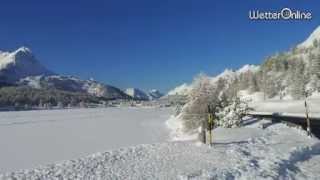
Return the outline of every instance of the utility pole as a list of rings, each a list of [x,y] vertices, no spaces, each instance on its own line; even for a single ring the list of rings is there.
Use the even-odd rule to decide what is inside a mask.
[[[309,115],[309,110],[307,102],[308,94],[308,92],[306,92],[305,95],[305,100],[304,104],[305,108],[306,119],[307,125],[307,132],[308,136],[311,136],[311,125]]]

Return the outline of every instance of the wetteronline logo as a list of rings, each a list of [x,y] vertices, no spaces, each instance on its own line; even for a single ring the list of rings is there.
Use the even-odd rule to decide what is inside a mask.
[[[307,11],[294,10],[289,8],[284,8],[279,11],[269,11],[251,10],[249,12],[249,19],[254,20],[308,20],[312,19],[312,13]]]

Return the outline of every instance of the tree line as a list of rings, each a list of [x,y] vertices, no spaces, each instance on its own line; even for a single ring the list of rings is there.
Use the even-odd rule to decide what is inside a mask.
[[[73,92],[64,91],[55,89],[37,89],[25,86],[12,86],[8,87],[0,87],[0,107],[17,106],[35,107],[34,106],[45,108],[48,108],[53,106],[64,107],[84,106],[86,104],[91,104],[89,103],[97,104],[106,102],[108,99],[101,97],[92,96],[85,93]]]

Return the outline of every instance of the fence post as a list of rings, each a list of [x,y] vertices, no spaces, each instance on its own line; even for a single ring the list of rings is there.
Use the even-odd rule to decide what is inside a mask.
[[[199,138],[199,139],[202,143],[206,144],[206,131],[205,122],[203,121],[200,127]]]

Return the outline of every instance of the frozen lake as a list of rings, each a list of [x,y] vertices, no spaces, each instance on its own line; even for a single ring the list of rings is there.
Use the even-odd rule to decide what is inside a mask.
[[[9,112],[0,112],[0,173],[14,170],[38,167],[40,165],[45,165],[63,160],[79,158],[97,152],[102,152],[113,149],[140,144],[148,143],[163,142],[168,140],[169,136],[169,131],[164,123],[170,117],[172,110],[168,108],[99,108],[95,109],[77,109],[55,110],[31,111]]]

